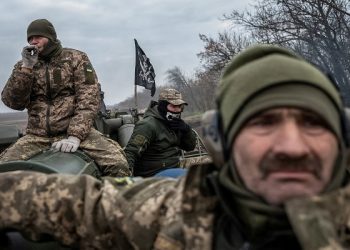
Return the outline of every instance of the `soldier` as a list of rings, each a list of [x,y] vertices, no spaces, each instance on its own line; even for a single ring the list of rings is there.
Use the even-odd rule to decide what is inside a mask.
[[[187,104],[182,98],[181,93],[174,89],[163,89],[159,95],[158,102],[152,101],[146,111],[142,120],[136,123],[133,133],[125,149],[126,155],[130,168],[132,168],[135,176],[149,177],[150,176],[159,176],[178,177],[185,174],[186,170],[180,167],[180,161],[181,149],[188,151],[195,149],[196,139],[196,135],[189,125],[180,118],[184,108]]]
[[[22,60],[15,65],[11,75],[2,92],[2,101],[9,107],[16,110],[28,110],[28,122],[25,136],[21,138],[12,146],[2,153],[0,157],[2,162],[20,159],[25,160],[45,149],[52,147],[63,152],[74,152],[79,148],[95,161],[99,166],[103,175],[120,176],[129,176],[131,173],[128,167],[125,155],[118,143],[105,137],[96,130],[92,126],[100,104],[99,87],[96,74],[86,54],[80,51],[62,47],[52,23],[45,19],[40,19],[32,21],[27,29],[27,39],[29,46],[24,47],[22,53]]]
[[[344,107],[338,91],[328,78],[316,68],[291,52],[279,47],[268,45],[257,45],[236,56],[224,71],[217,94],[217,111],[212,113],[213,123],[209,123],[207,139],[221,156],[213,157],[215,163],[190,168],[187,174],[179,179],[163,178],[129,179],[107,178],[101,182],[89,176],[77,176],[49,175],[19,172],[0,174],[0,228],[20,229],[33,239],[38,239],[41,234],[51,234],[63,244],[88,249],[260,249],[301,249],[300,245],[287,216],[284,205],[294,199],[330,192],[346,185],[349,179],[346,170],[346,143],[343,116]]]

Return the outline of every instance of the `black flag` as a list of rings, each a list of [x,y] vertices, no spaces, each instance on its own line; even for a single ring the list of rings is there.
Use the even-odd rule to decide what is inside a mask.
[[[145,54],[141,48],[139,46],[136,39],[134,39],[136,52],[135,76],[135,85],[143,86],[144,87],[149,90],[151,90],[151,96],[153,97],[155,93],[156,88],[155,85],[155,74],[154,69],[149,59]]]

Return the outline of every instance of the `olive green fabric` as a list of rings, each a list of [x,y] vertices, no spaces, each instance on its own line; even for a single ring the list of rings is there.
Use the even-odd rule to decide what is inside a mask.
[[[51,59],[53,56],[57,55],[62,52],[62,47],[60,42],[57,38],[57,35],[54,27],[52,23],[45,19],[38,19],[33,21],[29,24],[29,25],[27,29],[27,41],[29,42],[30,37],[33,36],[42,36],[48,38],[49,40],[43,51],[40,52],[39,57],[40,58],[47,61]]]
[[[29,41],[29,38],[32,36],[42,36],[47,38],[54,42],[55,41],[57,40],[57,37],[55,29],[51,22],[45,19],[38,19],[33,21],[29,24],[29,25],[27,29],[27,41]]]
[[[284,85],[290,83],[296,83],[313,86],[323,92],[335,106],[337,110],[341,109],[341,99],[337,90],[326,76],[313,66],[287,50],[271,45],[257,45],[248,49],[233,59],[226,69],[221,80],[216,98],[221,116],[226,145],[230,146],[238,129],[243,124],[236,124],[233,127],[232,124],[237,122],[237,118],[245,109],[246,104],[261,91],[271,88],[274,86]],[[323,110],[319,106],[317,113],[322,114]],[[290,98],[284,104],[288,104],[293,97],[291,94]],[[324,99],[317,101],[321,103]],[[263,107],[268,108],[269,104]],[[271,106],[276,106],[272,102]]]
[[[225,140],[226,150],[231,150],[232,143],[246,121],[255,114],[270,108],[283,107],[296,107],[311,110],[323,118],[332,132],[336,135],[339,143],[339,154],[334,166],[332,179],[323,192],[327,192],[343,186],[347,180],[346,167],[346,151],[344,137],[341,130],[341,114],[343,107],[340,95],[335,87],[325,75],[316,68],[288,50],[271,45],[256,45],[246,50],[234,58],[223,74],[217,94],[217,102],[222,124],[223,136]],[[228,214],[232,214],[240,219],[247,237],[253,241],[261,237],[267,229],[270,232],[282,230],[291,230],[283,207],[272,206],[246,188],[237,171],[234,161],[231,157],[219,171],[218,182],[226,197],[219,199]]]
[[[253,115],[264,110],[283,106],[303,108],[313,111],[322,117],[328,125],[330,129],[337,137],[339,144],[339,154],[338,159],[333,171],[333,178],[327,187],[325,192],[341,186],[344,181],[346,168],[345,163],[345,141],[341,129],[341,113],[344,108],[342,102],[339,92],[330,80],[320,71],[315,67],[309,63],[285,49],[270,45],[256,45],[246,50],[234,58],[224,73],[218,90],[217,101],[223,128],[223,136],[225,139],[226,150],[230,150],[235,137],[244,123]]]
[[[338,111],[336,107],[324,92],[314,86],[301,83],[288,83],[281,85],[277,85],[263,90],[253,97],[250,100],[244,107],[244,108],[232,125],[228,135],[229,138],[233,138],[235,134],[238,134],[242,124],[255,114],[264,110],[281,106],[285,107],[287,106],[305,109],[315,112],[321,116],[326,121],[331,131],[337,136],[338,140],[342,139],[341,130],[341,123]]]
[[[157,102],[152,101],[149,107],[146,111],[143,119],[136,123],[133,133],[124,151],[130,167],[134,170],[134,175],[137,176],[147,177],[152,176],[165,169],[180,167],[180,161],[181,149],[189,151],[194,149],[196,142],[196,136],[192,129],[187,132],[173,131],[169,126],[166,119],[160,115],[157,106]]]
[[[243,233],[247,238],[247,240],[252,242],[261,241],[266,235],[278,234],[279,231],[292,232],[292,230],[285,212],[284,207],[280,206],[273,206],[269,204],[260,197],[248,190],[243,183],[236,169],[233,159],[230,159],[222,168],[219,173],[218,180],[221,191],[226,194],[225,197],[220,197],[220,202],[227,213],[239,219],[242,227]],[[334,171],[334,177],[332,182],[327,187],[325,191],[333,190],[344,184],[346,176],[343,171]],[[345,158],[338,157],[335,166],[345,166]]]
[[[278,206],[271,206],[264,201],[259,197],[245,188],[236,170],[231,171],[231,168],[234,164],[231,159],[230,162],[226,163],[227,167],[222,168],[219,174],[219,181],[222,185],[221,189],[226,190],[224,199],[220,199],[221,204],[222,203],[226,205],[222,206],[228,209],[227,213],[238,218],[241,223],[243,231],[242,233],[246,236],[249,241],[253,242],[261,240],[262,237],[273,234],[278,230],[286,230],[290,229],[289,223],[283,208]]]
[[[59,40],[56,40],[56,42],[52,42],[50,39],[48,43],[46,46],[43,51],[39,54],[39,58],[44,60],[47,61],[54,57],[62,52],[62,46]]]

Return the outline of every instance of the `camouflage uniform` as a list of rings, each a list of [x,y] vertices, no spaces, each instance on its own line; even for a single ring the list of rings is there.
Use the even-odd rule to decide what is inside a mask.
[[[38,240],[42,234],[52,235],[59,241],[66,245],[78,247],[82,249],[157,249],[161,250],[172,249],[212,249],[214,210],[216,206],[216,197],[204,193],[200,188],[204,179],[205,167],[192,168],[187,177],[176,181],[170,178],[147,178],[139,181],[128,178],[107,178],[101,182],[89,176],[81,176],[77,177],[60,175],[30,174],[23,172],[0,174],[0,228],[8,228],[17,229],[27,234],[30,238]]]
[[[63,243],[85,249],[232,249],[285,249],[301,249],[300,243],[307,249],[342,249],[342,239],[349,246],[350,211],[348,201],[350,195],[349,188],[338,190],[349,183],[346,160],[348,150],[345,146],[347,132],[340,113],[343,108],[339,94],[336,89],[321,72],[307,65],[288,51],[271,46],[256,46],[237,56],[227,68],[223,76],[223,82],[217,99],[220,118],[216,112],[211,127],[214,145],[225,146],[220,150],[210,152],[223,153],[224,164],[214,159],[215,167],[211,165],[191,167],[187,175],[175,181],[163,178],[148,178],[133,182],[130,178],[118,179],[107,178],[102,182],[87,176],[68,176],[19,173],[0,174],[0,228],[9,228],[21,230],[33,239],[37,239],[44,234],[50,234]],[[323,119],[322,126],[329,128],[337,137],[339,149],[331,177],[322,191],[324,196],[300,201],[290,201],[286,204],[276,206],[265,201],[263,197],[247,188],[236,168],[232,147],[235,138],[247,120],[265,109],[297,105],[291,101],[304,101],[295,107],[309,109]],[[218,135],[222,135],[223,143],[218,143]],[[218,132],[218,117],[222,123]],[[261,90],[262,85],[266,87],[266,92]],[[259,98],[265,96],[264,102]]]
[[[106,177],[102,182],[89,176],[74,176],[20,172],[4,173],[0,175],[0,229],[10,228],[18,230],[34,240],[39,240],[42,235],[46,234],[54,236],[56,240],[63,244],[81,249],[156,249],[163,250],[172,249],[204,250],[217,249],[221,250],[264,249],[300,249],[296,238],[290,237],[292,232],[288,232],[281,230],[275,235],[266,229],[262,243],[258,244],[249,241],[242,233],[242,226],[238,222],[241,218],[236,214],[231,214],[235,222],[231,224],[231,220],[224,211],[224,207],[220,205],[221,194],[215,193],[216,186],[210,185],[216,182],[217,169],[212,165],[203,165],[190,168],[188,174],[178,180],[170,178],[116,178]],[[224,229],[231,242],[228,246],[223,238]]]
[[[296,234],[297,234],[304,249],[317,250],[331,250],[350,249],[350,237],[349,233],[350,225],[350,185],[344,188],[322,196],[316,196],[311,198],[299,199],[288,202],[286,206],[289,218]]]
[[[65,133],[75,136],[81,140],[86,138],[92,125],[100,104],[99,91],[96,75],[86,54],[82,52],[72,49],[62,49],[62,52],[54,57],[48,62],[41,60],[34,66],[33,73],[24,73],[21,69],[22,61],[19,61],[14,67],[12,74],[2,92],[2,101],[9,107],[16,110],[21,110],[28,109],[28,123],[26,133],[41,136],[56,136]]]
[[[38,148],[47,148],[51,146],[51,142],[68,135],[78,137],[82,142],[81,149],[96,160],[104,174],[109,174],[124,173],[120,176],[130,175],[125,157],[117,144],[91,130],[93,122],[100,104],[99,93],[99,88],[95,72],[86,54],[74,49],[63,48],[59,53],[55,55],[48,61],[40,60],[34,66],[32,74],[21,71],[22,60],[15,65],[11,76],[2,92],[2,100],[9,107],[18,110],[23,110],[27,107],[28,115],[27,136],[23,137],[20,142],[15,144],[1,155],[2,160],[6,161],[18,159],[25,159],[38,152]],[[38,146],[39,143],[32,147],[25,146],[30,144],[34,136],[41,137],[47,137],[47,142]],[[100,146],[98,155],[96,152],[96,145]]]
[[[130,171],[125,157],[125,153],[117,142],[104,136],[98,131],[93,128],[91,128],[90,132],[84,141],[82,141],[79,148],[95,161],[103,174],[103,175],[114,176],[130,176]],[[19,138],[15,145],[6,149],[1,155],[1,161],[22,160],[27,160],[32,156],[46,150],[55,142],[65,138],[65,136],[43,137],[31,134],[26,135],[26,136]],[[101,153],[103,152],[109,152],[107,153]]]

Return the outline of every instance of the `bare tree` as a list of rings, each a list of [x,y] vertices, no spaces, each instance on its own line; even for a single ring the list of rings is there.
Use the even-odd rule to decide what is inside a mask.
[[[249,45],[250,45],[250,40],[242,35],[238,35],[235,33],[230,34],[227,31],[222,33],[218,33],[218,39],[216,40],[205,35],[201,34],[199,35],[201,40],[205,43],[204,47],[204,51],[197,54],[203,64],[205,68],[211,71],[221,71],[230,60],[233,56]]]
[[[191,104],[189,108],[191,110],[201,110],[203,111],[201,106],[198,103],[197,98],[199,98],[195,94],[193,88],[193,79],[186,78],[184,74],[179,67],[175,66],[173,69],[169,69],[167,72],[167,79],[169,84],[179,91],[186,97],[186,101],[187,101]]]
[[[194,88],[199,98],[197,98],[198,102],[202,108],[203,111],[215,108],[215,91],[217,87],[221,73],[221,71],[217,70],[207,70],[199,71],[196,74],[196,79],[194,83]]]
[[[347,0],[266,0],[258,2],[254,5],[252,11],[239,12],[234,10],[229,15],[224,15],[224,19],[230,21],[234,24],[240,24],[248,30],[257,42],[278,44],[289,47],[301,54],[308,60],[320,66],[333,74],[335,79],[346,98],[346,104],[350,104],[349,82],[350,74],[350,16],[349,12],[350,2]]]
[[[251,39],[241,34],[226,31],[222,33],[218,33],[218,39],[211,38],[203,34],[198,35],[204,43],[204,50],[197,54],[202,64],[203,69],[196,72],[195,79],[193,82],[192,90],[193,88],[198,96],[199,93],[199,98],[197,98],[197,102],[201,107],[200,111],[211,109],[215,107],[215,91],[222,71],[232,57],[251,44]]]

